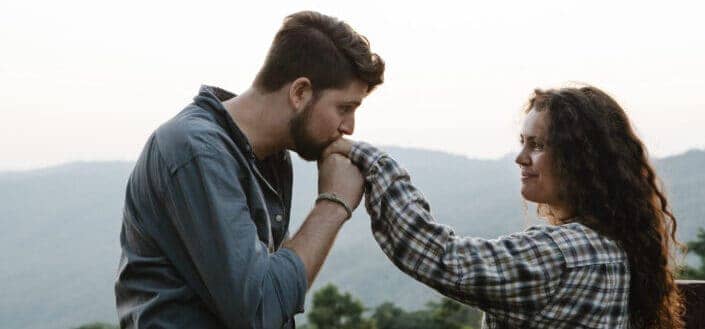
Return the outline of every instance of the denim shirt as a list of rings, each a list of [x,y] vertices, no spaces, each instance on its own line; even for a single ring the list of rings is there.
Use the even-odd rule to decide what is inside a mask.
[[[301,260],[292,250],[279,247],[287,236],[291,203],[292,169],[288,151],[283,151],[262,160],[257,160],[248,141],[220,102],[236,96],[219,88],[203,86],[193,102],[173,118],[158,128],[149,138],[127,183],[121,238],[122,252],[115,287],[117,310],[121,328],[294,328],[293,315],[302,312],[307,285],[305,269]]]

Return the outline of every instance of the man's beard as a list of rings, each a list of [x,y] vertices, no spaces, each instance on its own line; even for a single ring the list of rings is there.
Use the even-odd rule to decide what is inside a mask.
[[[303,159],[307,161],[315,161],[319,159],[324,149],[334,141],[328,141],[320,143],[316,142],[312,136],[308,134],[306,130],[311,119],[313,108],[317,100],[313,98],[304,108],[301,113],[296,115],[289,123],[290,133],[294,143],[296,153]]]

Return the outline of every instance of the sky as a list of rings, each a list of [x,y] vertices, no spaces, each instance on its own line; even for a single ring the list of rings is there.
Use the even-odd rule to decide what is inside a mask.
[[[0,0],[0,170],[25,170],[75,161],[135,160],[150,133],[189,103],[201,84],[215,85],[237,93],[248,88],[261,65],[272,39],[285,16],[301,10],[315,10],[344,20],[369,39],[372,47],[387,63],[384,85],[375,90],[358,110],[353,138],[378,144],[440,150],[473,158],[498,158],[517,150],[521,110],[534,89],[589,83],[609,92],[624,107],[652,156],[662,157],[705,146],[705,25],[703,5],[694,2],[602,1],[421,1],[187,1],[22,1]]]

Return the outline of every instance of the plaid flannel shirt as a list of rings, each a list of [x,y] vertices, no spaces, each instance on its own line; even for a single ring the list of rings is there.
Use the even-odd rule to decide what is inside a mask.
[[[629,271],[626,253],[615,243],[578,222],[558,226],[544,225],[531,227],[525,231],[489,240],[475,237],[458,237],[450,227],[435,222],[428,203],[420,191],[411,183],[408,173],[386,154],[367,144],[358,142],[354,144],[349,157],[364,173],[366,190],[365,204],[372,221],[373,234],[383,251],[396,266],[409,275],[449,297],[485,311],[484,328],[628,328]]]

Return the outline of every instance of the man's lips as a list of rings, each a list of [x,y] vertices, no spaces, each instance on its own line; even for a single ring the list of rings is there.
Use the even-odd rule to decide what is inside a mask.
[[[521,175],[521,179],[523,180],[527,180],[529,179],[538,177],[538,175],[533,173],[527,172],[523,172],[522,170]]]

